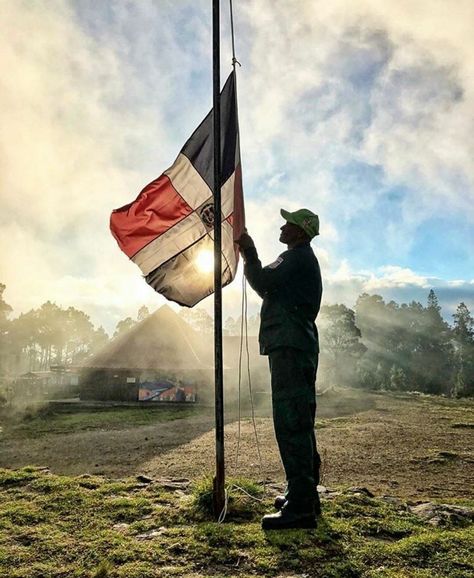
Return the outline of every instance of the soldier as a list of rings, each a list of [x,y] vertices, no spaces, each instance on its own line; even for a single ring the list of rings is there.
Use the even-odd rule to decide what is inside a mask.
[[[245,231],[237,242],[245,262],[244,273],[250,285],[263,300],[261,311],[261,322],[259,335],[260,353],[269,357],[272,397],[274,429],[287,481],[287,488],[284,496],[278,496],[275,501],[277,513],[263,516],[262,529],[311,528],[316,527],[316,518],[320,513],[320,505],[317,487],[319,480],[320,458],[317,451],[314,427],[316,407],[315,386],[319,349],[318,336],[315,320],[319,311],[322,293],[322,282],[318,261],[310,245],[311,239],[319,234],[319,217],[307,209],[290,212],[281,209],[281,216],[287,221],[281,228],[280,241],[288,247],[273,263],[262,268],[253,240]]]

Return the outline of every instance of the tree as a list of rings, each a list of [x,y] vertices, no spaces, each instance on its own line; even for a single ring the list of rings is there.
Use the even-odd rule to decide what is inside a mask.
[[[330,360],[323,360],[323,366],[326,365],[327,369],[332,376],[335,383],[340,384],[352,385],[355,380],[356,362],[367,349],[360,341],[361,333],[355,322],[355,316],[354,311],[342,305],[322,306],[319,318],[320,341],[322,356],[327,356]]]
[[[392,301],[386,304],[380,296],[364,294],[359,297],[356,304],[356,322],[362,333],[362,340],[367,349],[363,362],[365,374],[371,369],[378,372],[381,386],[389,387],[398,381],[394,377],[393,367],[403,370],[404,376],[404,388],[425,391],[431,393],[440,393],[447,392],[452,379],[452,347],[449,327],[442,317],[438,299],[435,293],[432,289],[428,296],[427,308],[418,302],[399,305]],[[379,379],[371,379],[371,384]]]
[[[88,356],[92,351],[95,346],[96,340],[96,331],[91,321],[89,316],[82,311],[71,307],[66,310],[66,326],[67,336],[65,353],[64,358],[64,363],[69,364],[77,364]]]
[[[402,391],[407,389],[407,380],[405,372],[402,368],[395,365],[393,365],[390,371],[389,389],[393,391]]]
[[[228,317],[225,322],[224,329],[225,327],[225,335],[240,335],[242,326],[242,316],[240,316],[235,319],[232,317]],[[258,335],[260,324],[260,315],[256,314],[247,318],[246,329],[247,327],[247,334],[250,336],[254,336]],[[245,324],[243,327],[245,333]]]
[[[207,311],[201,308],[182,308],[179,315],[186,322],[196,331],[205,334],[212,334],[213,330],[213,320],[211,316],[207,312]]]
[[[425,391],[436,394],[449,392],[452,375],[452,362],[453,350],[449,326],[441,315],[441,309],[435,292],[431,289],[428,296],[426,309],[423,313],[420,349],[415,353],[415,359],[418,363],[418,371],[422,377]]]
[[[6,348],[2,342],[0,358],[0,366],[3,370],[4,352],[8,353],[8,372],[13,375],[17,375],[26,371],[49,370],[52,365],[71,365],[76,364],[92,353],[95,349],[104,345],[109,338],[102,327],[96,330],[88,315],[84,312],[73,307],[65,309],[48,300],[37,309],[33,309],[8,322],[8,331],[4,335],[0,330],[0,338],[6,338]],[[11,310],[9,305],[2,307],[1,298],[4,287],[0,283],[0,310],[4,311],[6,317]]]
[[[394,357],[400,342],[400,327],[396,322],[399,306],[393,302],[386,304],[380,295],[371,295],[364,293],[356,300],[355,315],[355,323],[361,333],[361,342],[366,347],[366,352],[358,365],[359,386],[371,389],[381,389],[389,379],[390,369],[395,361]]]
[[[12,311],[12,307],[4,301],[3,294],[6,288],[5,284],[0,283],[0,329],[8,320],[9,315]]]
[[[440,315],[441,309],[439,305],[439,301],[433,289],[432,288],[429,292],[427,300],[427,306],[428,310],[436,314]]]
[[[228,336],[237,335],[240,333],[240,323],[239,325],[238,320],[234,319],[232,316],[228,316],[226,320],[224,326],[224,335],[230,335]]]
[[[455,355],[455,374],[453,382],[453,394],[458,397],[474,395],[474,319],[464,302],[461,302],[453,315],[454,323],[453,331]]]
[[[150,314],[149,309],[145,306],[141,306],[139,310],[138,311],[137,317],[137,321],[140,322],[147,318]]]
[[[12,307],[4,300],[3,296],[6,286],[0,283],[0,374],[8,373],[10,368],[11,344],[11,335],[10,337],[11,322],[8,318],[12,311]]]
[[[94,331],[93,337],[91,343],[91,352],[94,353],[106,345],[109,340],[109,337],[105,330],[102,326],[98,326],[100,327]]]
[[[133,319],[131,317],[127,317],[117,323],[115,331],[113,335],[113,339],[124,333],[129,331],[131,328],[135,326],[137,322]]]
[[[474,320],[469,310],[463,301],[458,306],[455,313],[453,314],[454,322],[454,328],[453,333],[457,340],[463,343],[472,343],[474,340]]]

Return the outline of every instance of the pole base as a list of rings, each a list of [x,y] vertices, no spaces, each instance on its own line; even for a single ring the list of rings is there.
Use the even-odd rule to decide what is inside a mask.
[[[216,476],[213,479],[213,507],[215,518],[218,519],[224,508],[225,504],[225,497],[224,484],[219,481]]]

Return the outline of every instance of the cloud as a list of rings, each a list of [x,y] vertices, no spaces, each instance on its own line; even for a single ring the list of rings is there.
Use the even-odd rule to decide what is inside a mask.
[[[283,248],[278,242],[279,209],[313,208],[321,217],[321,236],[316,243],[327,282],[327,297],[351,303],[362,289],[420,295],[432,283],[454,304],[454,295],[472,296],[472,282],[442,280],[436,273],[424,276],[423,267],[403,267],[393,259],[394,253],[407,254],[419,229],[435,214],[454,215],[473,221],[472,107],[474,87],[471,1],[458,0],[454,11],[449,3],[438,1],[363,0],[357,3],[340,0],[331,2],[248,0],[235,5],[237,56],[242,62],[238,83],[243,165],[249,231],[255,238],[264,263],[271,262]],[[211,106],[210,6],[208,2],[157,3],[152,1],[91,3],[56,0],[44,3],[9,0],[2,3],[0,64],[3,72],[0,100],[0,192],[2,199],[0,238],[3,247],[0,281],[7,284],[6,298],[18,314],[49,299],[65,305],[78,305],[108,327],[144,303],[152,309],[164,301],[143,283],[138,269],[120,254],[107,229],[110,210],[127,202],[172,162],[183,143]],[[240,285],[238,281],[224,291],[229,311],[239,309]],[[231,44],[223,41],[223,72],[229,70]],[[453,276],[458,280],[471,274],[461,269]],[[249,294],[251,307],[258,307],[258,299]],[[363,256],[354,265],[355,251]]]
[[[23,2],[3,2],[0,29],[5,43],[0,55],[2,71],[0,155],[2,204],[0,238],[3,249],[1,275],[7,286],[6,297],[18,312],[37,306],[49,298],[63,304],[76,304],[96,313],[102,308],[101,322],[138,307],[144,299],[140,274],[118,251],[108,229],[109,212],[136,195],[146,182],[157,176],[158,166],[164,171],[177,152],[175,143],[176,131],[163,112],[177,105],[176,86],[183,78],[191,78],[195,59],[200,57],[200,38],[195,39],[193,56],[178,40],[178,31],[173,36],[166,25],[160,37],[160,58],[156,59],[155,45],[140,41],[139,27],[156,15],[156,6],[143,2],[140,14],[126,32],[132,36],[127,42],[117,29],[133,19],[124,4],[115,3],[106,41],[78,22],[74,3],[53,1],[45,5]],[[187,114],[197,120],[202,113],[189,104],[182,107],[185,131]],[[141,66],[133,67],[129,51]],[[169,66],[175,58],[179,60],[180,67]],[[142,74],[147,65],[153,75]],[[148,299],[158,297],[149,289]],[[107,23],[103,22],[102,32],[107,30]],[[97,9],[93,14],[101,20]]]
[[[460,280],[445,280],[430,276],[423,276],[409,269],[393,265],[381,267],[374,271],[353,271],[347,262],[343,262],[338,270],[326,276],[324,286],[323,304],[344,303],[353,308],[358,296],[364,293],[381,295],[387,301],[393,300],[398,303],[405,303],[416,301],[426,304],[429,291],[433,289],[437,295],[445,317],[448,321],[460,302],[464,301],[470,310],[474,312],[474,281]]]
[[[367,282],[365,286],[367,290],[373,292],[379,289],[394,287],[405,287],[409,285],[424,288],[426,288],[430,286],[428,279],[417,274],[407,268],[402,268],[398,266],[386,266],[379,269],[382,276],[372,276]]]
[[[250,101],[246,108],[250,124],[259,136],[251,140],[260,151],[281,137],[281,146],[290,148],[284,156],[312,182],[315,173],[333,170],[336,166],[355,159],[383,167],[385,180],[393,184],[404,185],[409,183],[414,192],[406,198],[406,206],[422,205],[423,212],[415,211],[416,219],[422,219],[436,203],[452,202],[451,210],[472,210],[473,202],[465,195],[466,185],[473,189],[474,161],[468,143],[472,141],[472,83],[473,41],[469,27],[461,22],[472,16],[472,4],[462,1],[451,14],[443,3],[412,2],[408,5],[398,2],[376,3],[368,1],[351,4],[336,1],[328,8],[319,3],[278,3],[262,1],[248,4],[246,17],[253,23],[250,64],[256,73],[243,98]],[[275,170],[274,166],[266,162],[259,164],[259,171]],[[364,191],[364,198],[370,202],[371,191]],[[414,213],[407,210],[405,216],[408,220]],[[413,20],[413,12],[423,16]]]

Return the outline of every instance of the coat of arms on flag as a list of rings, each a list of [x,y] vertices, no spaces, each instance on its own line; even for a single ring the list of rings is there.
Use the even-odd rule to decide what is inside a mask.
[[[168,299],[190,308],[214,291],[213,267],[214,219],[213,191],[213,114],[211,110],[183,147],[173,165],[141,191],[136,200],[112,212],[110,222],[110,228],[122,251],[139,266],[148,284]],[[235,276],[239,254],[234,242],[244,230],[244,215],[235,78],[235,72],[231,72],[221,92],[221,175],[222,271],[222,286],[229,284]]]

